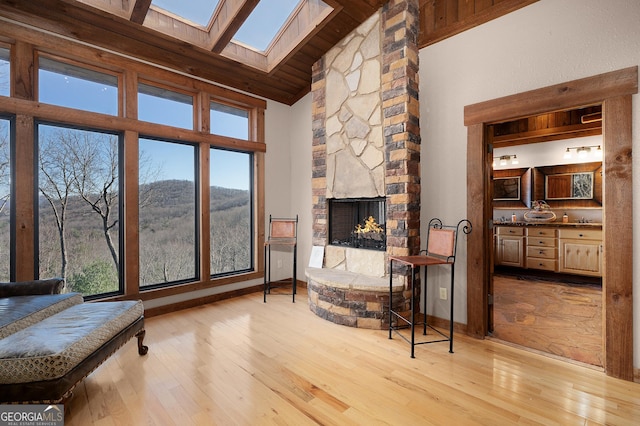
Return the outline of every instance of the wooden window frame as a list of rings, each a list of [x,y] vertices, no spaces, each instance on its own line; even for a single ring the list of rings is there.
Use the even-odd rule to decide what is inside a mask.
[[[212,82],[140,61],[98,48],[62,39],[53,35],[34,31],[20,34],[21,39],[10,38],[6,45],[11,51],[10,97],[0,97],[0,113],[15,117],[15,182],[16,234],[13,243],[16,259],[15,280],[35,279],[35,236],[37,220],[34,216],[35,158],[35,124],[37,120],[102,130],[122,132],[124,136],[123,160],[124,164],[124,223],[121,230],[124,234],[124,247],[122,251],[124,282],[124,294],[109,299],[133,299],[152,300],[262,278],[264,266],[258,253],[264,242],[264,219],[265,141],[264,116],[266,101],[219,86]],[[199,220],[201,224],[209,224],[208,210],[200,206],[208,206],[209,198],[208,191],[209,147],[253,152],[254,268],[252,272],[211,279],[209,272],[209,250],[208,225],[200,227],[199,235],[201,248],[200,277],[199,281],[168,287],[141,291],[138,284],[139,268],[138,214],[137,210],[138,198],[138,138],[140,134],[151,137],[190,142],[199,145],[200,193]],[[72,62],[83,67],[96,67],[99,72],[117,73],[119,77],[119,116],[110,116],[37,102],[35,70],[39,53],[57,60]],[[139,79],[155,84],[165,84],[172,89],[194,93],[194,119],[197,123],[193,131],[137,121],[137,83]],[[250,141],[209,134],[207,118],[210,99],[223,100],[250,111]],[[192,302],[184,302],[157,309],[156,314],[207,302],[210,298],[200,298]],[[0,29],[0,36],[5,35],[12,28]]]

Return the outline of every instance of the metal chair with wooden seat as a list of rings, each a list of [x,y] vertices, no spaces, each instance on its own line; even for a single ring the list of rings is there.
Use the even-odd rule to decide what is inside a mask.
[[[467,235],[472,231],[472,225],[468,220],[464,219],[454,226],[445,226],[439,218],[433,218],[429,223],[427,238],[427,248],[417,255],[407,256],[389,256],[390,301],[392,296],[393,261],[411,267],[411,307],[410,318],[406,318],[399,312],[394,311],[389,303],[389,339],[391,339],[394,331],[402,338],[411,344],[411,357],[414,358],[414,345],[449,341],[449,352],[453,354],[454,280],[456,251],[457,243],[457,238],[460,231]],[[451,266],[450,305],[449,335],[447,335],[428,324],[426,311],[427,305],[427,267],[432,265],[447,265]],[[425,310],[424,319],[416,323],[415,314],[415,279],[416,271],[424,265],[424,286],[423,299]],[[415,342],[415,325],[423,325],[423,335],[427,335],[427,328],[433,329],[442,339]],[[411,335],[409,339],[402,335],[398,330],[409,327]],[[397,321],[394,326],[394,317]]]
[[[295,298],[297,290],[297,278],[296,274],[297,252],[297,231],[298,215],[294,218],[273,218],[270,214],[269,221],[269,235],[264,244],[264,264],[265,269],[264,278],[263,299],[266,304],[267,294],[271,294],[272,283],[271,280],[271,246],[286,246],[291,248],[293,257],[292,294],[292,300],[295,304]]]

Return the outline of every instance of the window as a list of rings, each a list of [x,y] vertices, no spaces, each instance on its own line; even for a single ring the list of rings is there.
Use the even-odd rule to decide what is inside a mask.
[[[188,95],[162,88],[142,83],[138,84],[138,118],[141,120],[170,126],[188,129],[193,129],[194,125],[193,116],[193,97]]]
[[[247,110],[242,109],[215,102],[211,102],[210,107],[210,111],[211,133],[224,136],[247,140],[249,139],[249,114]]]
[[[248,270],[253,266],[252,252],[253,219],[252,194],[252,172],[253,155],[245,153],[212,148],[210,152],[210,176],[211,184],[210,190],[211,204],[210,211],[211,255],[211,274],[215,275]]]
[[[260,51],[265,51],[300,2],[299,0],[261,0],[253,10],[233,37],[233,39]]]
[[[10,96],[10,53],[9,49],[0,47],[0,96]]]
[[[10,159],[11,122],[7,119],[0,117],[0,282],[5,282],[10,281],[10,210],[11,201],[10,199],[11,191],[11,157]]]
[[[266,101],[208,83],[120,57],[108,57],[98,66],[90,47],[55,52],[55,47],[43,39],[45,53],[28,42],[15,52],[10,44],[0,41],[0,243],[0,280],[63,277],[67,291],[79,292],[89,299],[132,298],[144,292],[146,298],[163,297],[245,280],[248,272],[256,272],[256,246],[264,236],[256,234],[256,226],[263,218],[263,172],[254,177],[255,170],[263,170],[264,132],[262,116]],[[37,98],[12,102],[14,79],[34,88]],[[123,105],[137,105],[137,116],[124,116]],[[36,69],[13,67],[14,56],[25,65],[35,60]],[[141,75],[154,75],[154,80],[140,79]],[[122,90],[126,87],[136,86],[133,92]],[[210,134],[199,129],[212,127]]]
[[[185,1],[163,0],[153,0],[150,4],[154,7],[158,7],[177,15],[203,27],[207,27],[212,15],[218,4],[218,0],[193,0]]]
[[[104,73],[57,61],[44,57],[39,57],[38,85],[39,89],[39,101],[45,103],[111,115],[118,115],[118,80],[117,76]]]
[[[140,287],[163,285],[173,283],[194,280],[198,277],[198,238],[196,169],[197,151],[195,147],[187,144],[158,140],[141,138],[139,142],[139,199]]]
[[[84,130],[39,123],[37,127],[38,149],[38,209],[39,219],[38,238],[39,278],[61,277],[66,279],[67,291],[80,292],[87,297],[120,291],[120,228],[119,147],[119,135],[89,130]]]

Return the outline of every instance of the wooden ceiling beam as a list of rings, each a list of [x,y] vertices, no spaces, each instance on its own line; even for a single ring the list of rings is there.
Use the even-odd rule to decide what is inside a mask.
[[[222,0],[218,6],[210,28],[210,35],[212,44],[211,49],[213,53],[221,53],[229,43],[235,34],[258,4],[260,0]]]
[[[131,12],[130,21],[138,24],[142,25],[146,16],[152,1],[153,0],[135,0],[135,2]]]

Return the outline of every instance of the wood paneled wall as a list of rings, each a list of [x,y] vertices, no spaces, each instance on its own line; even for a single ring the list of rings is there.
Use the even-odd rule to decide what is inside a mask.
[[[494,19],[536,2],[537,0],[421,0],[420,5],[420,34],[418,42],[419,48],[427,46]]]

